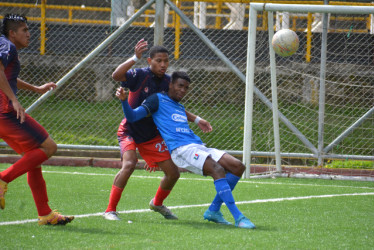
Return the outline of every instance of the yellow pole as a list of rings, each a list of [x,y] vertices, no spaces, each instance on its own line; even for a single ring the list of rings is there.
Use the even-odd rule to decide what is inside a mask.
[[[216,6],[216,14],[219,15],[221,14],[222,8],[222,2],[218,2]],[[216,22],[215,27],[216,29],[220,29],[221,25],[221,18],[220,16],[216,16]]]
[[[175,60],[178,60],[180,55],[180,16],[175,13],[175,47],[174,56]],[[181,1],[177,0],[176,3],[176,5],[180,10],[181,6]]]
[[[262,30],[267,30],[267,23],[268,19],[267,16],[268,16],[266,11],[263,11],[262,22]]]
[[[145,13],[145,26],[148,27],[149,25],[149,14],[150,14],[149,10],[146,10]]]
[[[370,25],[371,27],[370,23],[371,25],[371,19],[372,15],[369,14],[367,18],[365,18],[366,20],[366,28],[369,32],[370,30]]]
[[[72,8],[69,8],[68,14],[68,18],[69,22],[68,20],[69,25],[72,25],[73,21],[72,23],[73,16],[72,18],[73,12]]]
[[[312,13],[308,12],[307,23],[307,38],[306,55],[306,62],[309,63],[311,59],[311,48],[312,34],[311,30],[312,28],[312,24],[313,18]]]
[[[41,33],[40,38],[41,42],[40,47],[40,54],[43,55],[45,54],[45,50],[46,36],[46,1],[48,0],[42,0],[41,3]]]

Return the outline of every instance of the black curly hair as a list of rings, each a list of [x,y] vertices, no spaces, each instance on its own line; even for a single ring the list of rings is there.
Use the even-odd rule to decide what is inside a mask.
[[[191,81],[187,73],[183,71],[176,71],[172,73],[171,78],[171,82],[174,83],[175,83],[177,79],[181,79],[185,80],[190,83]]]

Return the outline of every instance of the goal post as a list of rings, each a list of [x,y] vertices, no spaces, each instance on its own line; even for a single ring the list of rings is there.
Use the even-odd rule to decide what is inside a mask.
[[[336,65],[327,61],[327,52],[328,14],[350,14],[361,15],[374,13],[374,7],[362,6],[317,5],[286,4],[251,3],[250,7],[248,31],[248,40],[246,74],[244,132],[243,151],[243,160],[246,166],[245,178],[250,178],[250,173],[251,159],[253,151],[252,147],[253,129],[253,124],[254,102],[254,93],[256,93],[256,76],[258,70],[256,67],[259,63],[265,68],[270,69],[271,101],[273,120],[274,157],[276,162],[276,167],[272,174],[278,174],[282,172],[281,161],[281,156],[291,155],[289,153],[282,151],[280,139],[281,135],[279,120],[290,130],[293,136],[297,137],[304,146],[310,152],[307,157],[311,156],[318,161],[318,165],[322,166],[323,160],[332,157],[340,159],[353,159],[374,160],[374,157],[343,154],[332,154],[329,157],[329,151],[335,143],[341,141],[348,131],[350,132],[365,120],[372,115],[373,108],[369,103],[368,111],[351,126],[331,142],[327,140],[328,146],[324,148],[324,127],[325,123],[324,118],[326,114],[324,109],[326,105],[325,101],[326,91],[325,93],[326,69],[330,66],[338,68],[346,63],[337,62]],[[311,77],[318,87],[318,98],[314,98],[313,101],[318,103],[317,108],[318,115],[317,119],[318,129],[316,129],[317,139],[313,140],[298,129],[298,125],[293,121],[287,119],[287,115],[282,113],[278,106],[278,84],[277,79],[278,71],[283,71],[284,74],[290,74],[295,63],[292,61],[293,55],[288,58],[277,58],[271,45],[272,37],[274,34],[274,16],[276,16],[276,12],[284,12],[302,15],[321,13],[325,14],[321,38],[321,48],[319,56],[319,75],[310,76],[308,71],[303,69],[308,69],[308,63],[305,63],[293,71],[299,70],[298,75],[306,78]],[[268,46],[267,65],[264,58],[260,60],[257,55],[260,53],[256,42],[257,20],[258,12],[268,11]],[[305,157],[307,154],[293,152],[293,156]],[[282,68],[276,66],[279,61]],[[347,61],[348,66],[354,64]],[[294,95],[294,99],[301,97]]]

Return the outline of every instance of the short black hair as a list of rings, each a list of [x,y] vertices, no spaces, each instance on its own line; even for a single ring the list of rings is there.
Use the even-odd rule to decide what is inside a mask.
[[[163,46],[157,46],[159,45],[151,47],[151,49],[149,51],[150,58],[152,58],[158,53],[167,53],[169,56],[169,52],[168,49],[167,49]]]
[[[11,30],[15,31],[19,28],[21,23],[26,23],[27,25],[27,19],[24,15],[14,14],[6,14],[3,20],[2,25],[2,34],[4,34],[7,38],[9,35],[9,31]]]
[[[185,80],[190,83],[191,81],[187,73],[183,71],[176,71],[172,73],[171,78],[171,82],[174,83],[175,83],[177,79],[181,79]]]

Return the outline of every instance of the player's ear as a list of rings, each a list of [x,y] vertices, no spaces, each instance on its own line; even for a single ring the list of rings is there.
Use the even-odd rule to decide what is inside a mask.
[[[152,58],[148,57],[147,60],[147,61],[150,66]]]
[[[14,37],[16,32],[14,30],[10,29],[8,35],[8,37]]]

